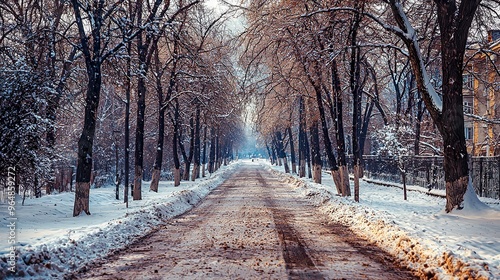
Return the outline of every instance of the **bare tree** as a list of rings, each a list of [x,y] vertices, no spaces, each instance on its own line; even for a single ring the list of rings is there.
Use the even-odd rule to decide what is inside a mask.
[[[430,82],[428,74],[426,70],[417,38],[417,34],[404,10],[401,2],[396,0],[390,0],[388,3],[398,27],[392,27],[385,25],[388,29],[400,37],[408,49],[411,65],[416,78],[417,86],[422,95],[423,100],[428,110],[440,132],[444,142],[444,164],[446,187],[446,195],[447,201],[445,210],[449,212],[455,209],[462,209],[464,198],[469,181],[468,158],[465,139],[462,82],[463,64],[468,35],[475,14],[481,2],[480,0],[472,1],[433,1],[436,5],[437,21],[440,29],[441,43],[442,79],[442,101]]]
[[[104,0],[96,0],[91,3],[71,0],[79,36],[79,48],[83,54],[87,72],[87,86],[84,121],[82,133],[78,142],[78,158],[76,180],[75,199],[73,216],[78,216],[82,211],[90,216],[89,203],[90,182],[92,169],[92,162],[93,144],[96,126],[96,116],[98,108],[101,89],[102,75],[101,67],[103,62],[123,48],[132,35],[109,48],[109,43],[103,35],[103,31],[105,24],[111,22],[111,18],[115,15],[123,3],[117,2],[110,6],[106,6]],[[86,33],[89,29],[90,34]]]

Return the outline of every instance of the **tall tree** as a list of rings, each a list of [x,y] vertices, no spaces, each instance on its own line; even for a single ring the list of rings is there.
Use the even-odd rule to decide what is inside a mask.
[[[118,2],[110,6],[106,6],[104,0],[95,0],[90,3],[83,3],[77,0],[71,0],[80,41],[79,48],[83,54],[85,62],[87,75],[87,88],[86,92],[84,121],[82,133],[78,142],[78,154],[76,178],[75,201],[74,205],[73,216],[78,216],[82,211],[90,215],[89,203],[90,183],[92,168],[92,162],[93,144],[96,127],[96,120],[101,90],[102,74],[101,67],[103,62],[120,50],[133,35],[132,34],[122,41],[118,43],[111,48],[105,48],[110,43],[105,41],[102,31],[105,24],[111,21],[111,19],[119,9],[122,3]],[[86,18],[82,14],[82,10],[86,14]],[[86,34],[88,30],[90,34]]]
[[[307,158],[306,156],[308,148],[307,142],[306,123],[305,107],[303,97],[299,95],[299,137],[298,135],[299,141],[299,177],[306,177],[306,166]]]
[[[360,48],[357,43],[358,38],[357,37],[358,31],[362,18],[361,13],[354,13],[351,25],[349,38],[350,40],[350,83],[350,90],[353,97],[353,111],[352,132],[352,136],[354,175],[354,197],[355,201],[359,201],[359,178],[362,177],[361,154],[361,149],[359,141],[360,140],[361,122],[361,107],[362,91],[360,83],[360,67],[361,61]],[[355,9],[361,11],[360,1],[356,0],[355,3]]]
[[[199,101],[196,100],[195,103],[196,108],[194,130],[195,128],[194,138],[193,165],[194,163],[193,169],[192,176],[191,180],[194,181],[200,176],[200,158],[201,154],[200,127],[200,117],[201,111]]]
[[[145,105],[147,88],[146,85],[146,78],[149,68],[154,50],[154,44],[155,40],[160,34],[157,33],[157,14],[163,1],[161,0],[155,0],[152,8],[148,1],[147,6],[151,8],[148,19],[143,20],[143,9],[145,4],[143,0],[136,1],[137,24],[139,27],[136,44],[137,48],[139,68],[137,87],[137,119],[135,141],[135,163],[133,200],[142,200],[142,195],[143,159],[144,139]],[[166,1],[158,18],[163,18],[170,6],[170,1]],[[144,30],[143,26],[147,27]]]
[[[416,32],[404,10],[404,6],[399,0],[389,0],[389,4],[394,18],[397,24],[397,28],[383,24],[386,28],[396,34],[405,44],[408,50],[411,64],[416,80],[417,86],[422,95],[423,100],[434,122],[438,128],[443,138],[444,150],[444,164],[446,188],[446,212],[463,208],[464,197],[469,183],[468,156],[465,139],[462,82],[463,64],[468,35],[475,14],[481,2],[480,0],[468,1],[447,1],[435,0],[437,17],[437,22],[439,26],[441,39],[442,85],[442,101],[430,82],[429,76],[425,67]]]

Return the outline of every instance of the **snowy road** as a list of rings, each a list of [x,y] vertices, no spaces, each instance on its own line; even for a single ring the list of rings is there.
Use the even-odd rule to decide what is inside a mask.
[[[110,257],[101,266],[92,268],[76,277],[82,279],[344,279],[417,279],[408,272],[394,264],[391,257],[379,249],[353,234],[347,227],[330,222],[312,206],[283,182],[259,165],[244,165],[194,209],[170,221],[151,234],[129,248]]]

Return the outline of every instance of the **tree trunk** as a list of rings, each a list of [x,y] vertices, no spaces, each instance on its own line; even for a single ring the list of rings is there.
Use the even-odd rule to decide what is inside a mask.
[[[288,130],[288,134],[290,143],[290,153],[292,169],[292,173],[296,174],[297,172],[296,162],[295,151],[293,136],[291,127],[289,126],[287,130]]]
[[[161,170],[159,169],[153,168],[152,177],[152,179],[150,185],[150,190],[156,192],[158,192],[158,187],[161,175]]]
[[[198,103],[196,110],[195,125],[194,142],[193,163],[194,161],[193,172],[191,180],[194,181],[198,178],[199,178],[200,172],[200,156],[201,150],[200,152],[201,147],[200,142],[200,107]]]
[[[201,176],[199,176],[200,174],[200,163],[196,163],[196,161],[193,165],[193,171],[191,179],[191,181],[194,181]]]
[[[115,151],[115,192],[115,196],[116,200],[119,200],[119,189],[121,182],[120,170],[119,165],[119,157],[118,146],[116,142],[118,142],[119,141],[115,141],[114,146],[113,144]],[[114,139],[117,140],[119,139]]]
[[[101,59],[100,55],[96,55],[96,57],[92,57],[90,48],[83,24],[78,1],[72,0],[72,5],[75,15],[80,37],[81,49],[84,54],[88,80],[86,96],[83,130],[78,142],[78,154],[76,178],[75,201],[74,203],[73,216],[78,216],[82,211],[90,216],[89,205],[90,182],[92,170],[92,152],[96,126],[96,117],[100,98],[101,80]],[[100,54],[100,29],[93,30],[94,37],[93,38],[93,51]],[[102,25],[102,18],[98,18],[97,26]],[[97,11],[98,16],[102,10]]]
[[[404,199],[406,202],[407,198],[407,194],[406,177],[406,171],[404,171],[404,166],[401,171],[403,186]]]
[[[141,166],[137,165],[135,166],[134,179],[134,185],[133,196],[133,200],[141,200],[142,198],[141,194],[142,192],[142,184],[143,170]]]
[[[362,174],[362,170],[360,165],[359,163],[354,165],[354,200],[357,202],[359,202],[359,186],[360,174]]]
[[[203,145],[202,163],[202,177],[205,177],[206,163],[206,158],[207,140],[207,129],[206,124],[204,128]]]
[[[274,165],[279,165],[279,163],[277,159],[276,151],[274,143],[271,145],[271,149],[272,163]]]
[[[313,120],[311,126],[310,126],[311,148],[311,155],[313,170],[313,179],[315,183],[321,184],[321,176],[322,164],[319,139],[319,131],[318,124],[317,120]]]
[[[468,155],[466,147],[464,123],[463,104],[463,76],[463,60],[468,31],[473,17],[473,13],[466,16],[467,18],[459,23],[468,26],[462,30],[458,30],[459,27],[453,26],[456,24],[455,13],[448,15],[447,13],[457,9],[450,4],[442,4],[439,8],[438,17],[439,25],[444,34],[441,38],[441,49],[443,61],[442,63],[443,81],[442,87],[443,95],[443,116],[437,124],[443,137],[444,151],[444,165],[446,188],[446,195],[447,201],[445,211],[450,212],[454,209],[462,209],[464,197],[468,186],[469,175],[468,164]],[[471,10],[466,10],[462,12],[468,13],[475,10],[474,4],[467,4]],[[475,3],[480,1],[470,1]]]
[[[193,158],[194,142],[194,130],[195,132],[193,116],[191,116],[190,121],[190,141],[189,154],[187,154],[184,147],[179,138],[179,146],[181,150],[181,154],[182,154],[184,160],[185,168],[183,175],[183,180],[186,181],[190,180],[190,171],[191,163]]]
[[[146,106],[145,97],[147,90],[146,83],[147,75],[153,52],[153,48],[151,48],[154,36],[147,34],[145,42],[143,36],[143,30],[139,29],[137,36],[137,49],[139,65],[139,69],[137,91],[137,122],[136,129],[135,162],[135,168],[134,191],[133,200],[142,200],[142,191],[143,161],[144,139],[145,107]],[[143,9],[143,0],[136,2],[137,20],[138,26],[142,26],[145,23],[142,21]],[[148,22],[156,13],[158,8],[159,2],[155,2]]]
[[[88,73],[88,80],[85,113],[84,125],[82,133],[78,143],[78,156],[76,178],[75,200],[74,207],[73,216],[78,216],[82,211],[90,216],[89,205],[90,182],[92,170],[92,155],[93,143],[96,126],[96,118],[99,102],[101,82],[101,67],[99,63],[96,63],[90,63],[92,66]]]
[[[323,104],[323,100],[321,90],[320,88],[315,86],[315,89],[317,105],[321,122],[322,131],[324,148],[327,156],[329,168],[338,194],[342,194],[342,192],[338,174],[338,167],[333,151],[331,140],[329,135],[328,126],[326,120],[326,116]]]
[[[306,157],[308,147],[307,146],[306,120],[305,109],[304,101],[302,96],[300,96],[299,99],[299,177],[302,177],[301,178],[306,176],[306,167],[307,155]]]
[[[216,158],[215,163],[215,171],[219,169],[222,163],[222,157],[219,133],[219,129],[218,127],[217,131],[215,147],[215,154]]]
[[[266,144],[266,148],[268,155],[269,160],[272,166],[274,164],[273,161],[272,153],[268,143],[266,141],[265,146]]]
[[[417,117],[415,125],[415,130],[414,149],[414,155],[418,156],[419,154],[420,156],[420,141],[421,129],[421,125],[425,109],[422,105],[422,99],[418,99],[420,100],[417,103]]]
[[[127,51],[128,55],[126,59],[126,67],[125,90],[126,99],[125,102],[125,122],[124,143],[125,147],[124,152],[125,161],[124,166],[125,171],[124,174],[124,203],[126,204],[126,208],[128,208],[129,185],[130,153],[130,117],[131,77],[131,50],[132,46],[130,41],[127,45]]]
[[[78,182],[77,180],[76,184],[75,193],[75,199],[73,215],[74,217],[79,215],[82,210],[83,211],[88,215],[91,214],[89,210],[89,200],[90,186],[90,182]]]
[[[351,196],[351,191],[350,187],[349,174],[348,166],[346,165],[343,165],[339,166],[339,174],[340,180],[342,187],[342,196]]]
[[[279,162],[282,162],[285,170],[285,173],[290,173],[290,170],[287,161],[286,154],[284,148],[283,142],[282,135],[280,131],[276,131],[275,134],[275,143],[276,149],[278,154]]]
[[[137,121],[136,125],[135,146],[135,164],[134,191],[133,200],[141,200],[142,198],[141,190],[142,186],[143,166],[143,156],[144,140],[145,108],[145,99],[146,89],[145,72],[143,69],[140,74],[138,79],[137,102]]]
[[[215,156],[216,148],[215,150],[216,143],[216,139],[215,130],[212,126],[211,131],[211,138],[209,156],[209,160],[208,171],[210,174],[214,172],[215,170]]]
[[[342,196],[350,196],[351,194],[349,180],[349,175],[347,167],[346,154],[346,149],[344,132],[343,119],[343,105],[342,90],[340,84],[340,79],[338,75],[338,69],[337,64],[334,58],[331,63],[331,77],[334,99],[331,106],[332,111],[331,115],[336,133],[336,139],[338,159],[339,176],[339,180],[341,192]]]
[[[351,48],[350,71],[350,87],[353,98],[353,115],[352,132],[354,169],[354,189],[355,193],[354,195],[355,201],[359,202],[359,179],[362,177],[361,160],[360,133],[361,129],[361,111],[362,91],[359,83],[360,81],[360,50],[357,44],[357,31],[361,20],[359,14],[355,14],[353,25],[351,32]]]
[[[159,105],[158,128],[158,134],[156,154],[155,162],[153,168],[152,180],[150,186],[150,190],[155,191],[153,192],[158,192],[158,186],[160,178],[163,156],[163,150],[165,133],[164,129],[165,125],[165,108],[161,101]],[[160,92],[159,95],[164,96]]]
[[[153,170],[152,179],[150,186],[150,190],[158,193],[158,185],[160,180],[163,157],[164,142],[165,132],[165,113],[167,106],[166,101],[170,100],[175,84],[175,80],[176,62],[174,62],[173,68],[170,74],[170,78],[166,98],[164,95],[162,83],[162,79],[163,71],[161,68],[160,56],[159,55],[158,45],[155,42],[154,47],[155,69],[156,74],[155,76],[157,96],[158,98],[158,135],[156,153],[155,162],[153,166]]]
[[[307,133],[306,136],[304,139],[306,149],[305,156],[306,156],[307,170],[308,178],[311,179],[312,177],[311,157],[311,150],[308,138],[307,137]]]
[[[363,116],[363,118],[361,121],[362,125],[361,126],[359,139],[360,153],[360,157],[362,158],[364,154],[365,144],[368,133],[369,124],[371,117],[374,105],[374,103],[371,99],[370,102],[367,102]]]
[[[175,101],[173,128],[174,128],[172,140],[172,152],[174,164],[174,186],[179,186],[180,184],[180,162],[178,153],[179,121],[179,105],[177,99]]]
[[[175,187],[180,185],[181,176],[180,173],[180,168],[174,168],[174,185]]]

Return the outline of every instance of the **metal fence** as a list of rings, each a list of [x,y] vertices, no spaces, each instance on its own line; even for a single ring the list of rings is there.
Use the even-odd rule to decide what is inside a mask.
[[[414,157],[408,157],[404,158],[404,164],[407,176],[406,177],[407,184],[412,185],[416,185],[431,189],[445,189],[445,185],[443,165],[443,157],[432,157],[416,156]],[[478,196],[500,199],[500,156],[495,157],[472,157],[469,162],[471,173],[472,182]],[[374,156],[363,156],[364,175],[368,178],[393,182],[398,183],[402,183],[402,176],[396,160],[394,158]]]

